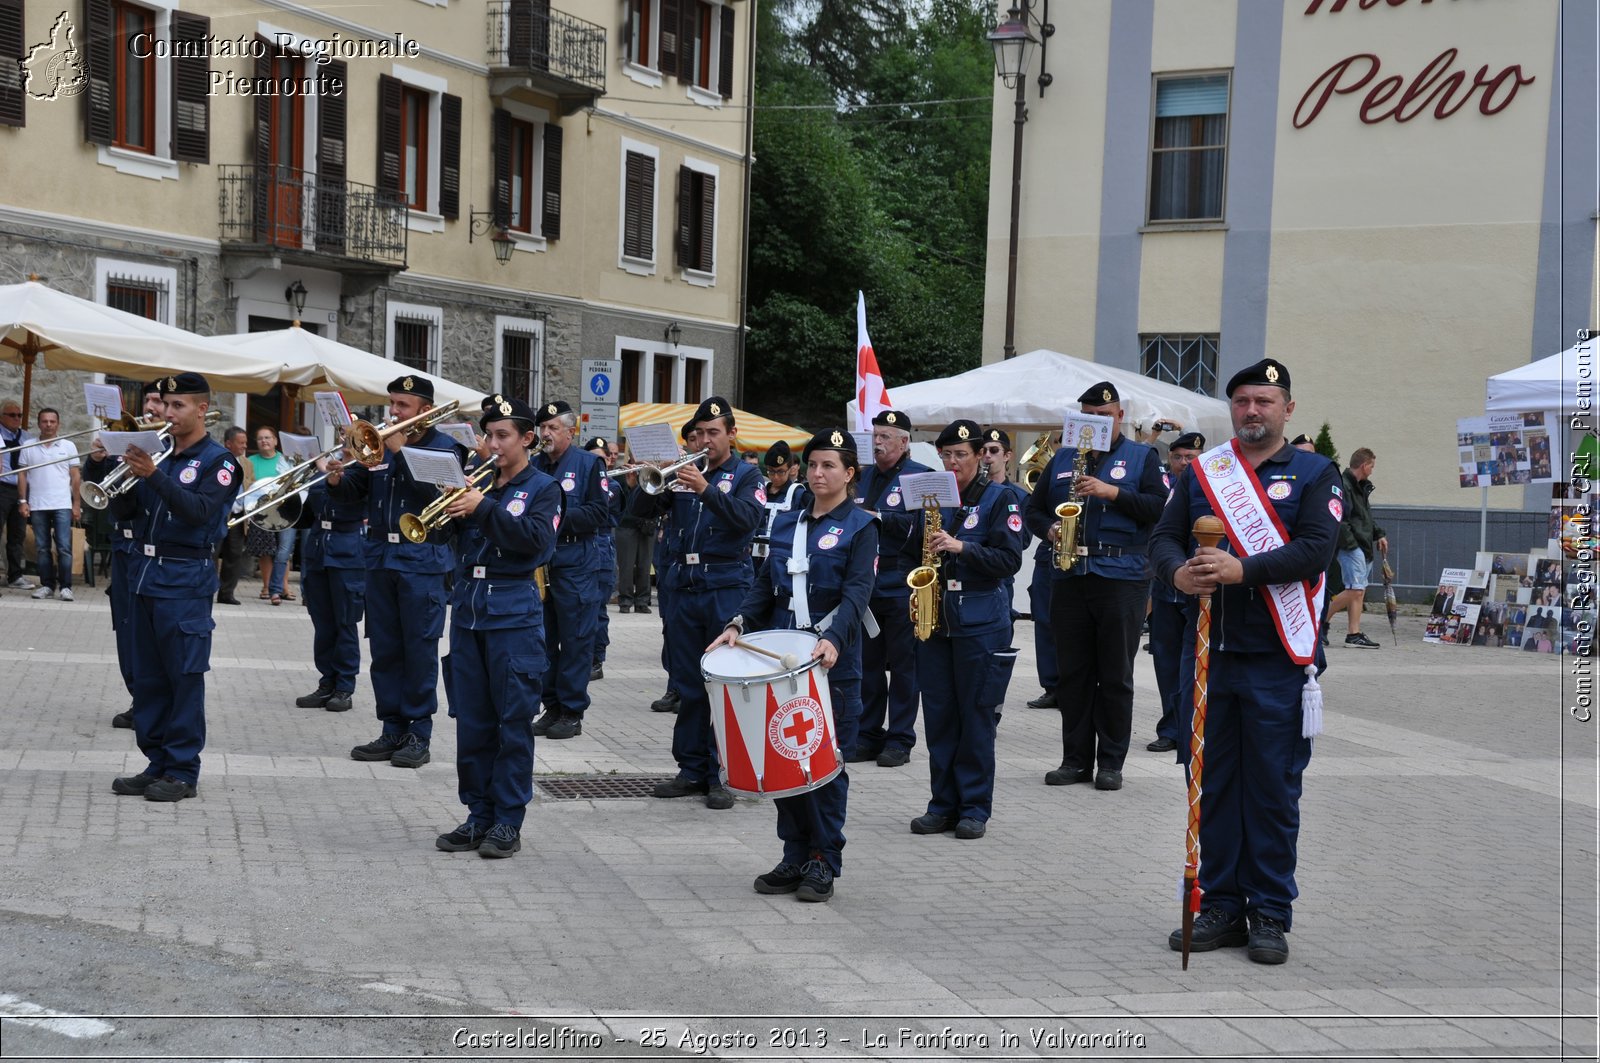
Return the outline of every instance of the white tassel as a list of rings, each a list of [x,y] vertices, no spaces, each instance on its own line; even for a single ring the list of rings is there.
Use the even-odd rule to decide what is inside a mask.
[[[1302,737],[1313,738],[1323,731],[1323,695],[1316,678],[1316,667],[1314,663],[1306,666],[1307,679],[1302,692]]]

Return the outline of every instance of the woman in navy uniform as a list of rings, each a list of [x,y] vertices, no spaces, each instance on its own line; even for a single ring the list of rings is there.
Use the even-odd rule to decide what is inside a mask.
[[[745,629],[805,629],[821,636],[812,656],[827,670],[836,733],[833,737],[843,756],[854,747],[861,711],[861,641],[863,622],[873,589],[878,548],[877,519],[851,502],[859,466],[853,438],[841,429],[831,429],[810,439],[801,456],[808,470],[809,506],[779,512],[771,529],[771,548],[763,577],[753,584],[737,615],[710,648],[732,644]],[[778,836],[783,843],[783,858],[773,870],[755,879],[754,890],[764,894],[796,893],[801,901],[828,901],[833,894],[833,879],[840,874],[849,776],[843,771],[826,785],[804,794],[776,799]],[[794,560],[794,545],[802,522],[806,526],[804,555],[798,566]],[[796,597],[796,568],[804,572],[804,599]]]
[[[977,449],[982,431],[974,421],[962,419],[948,425],[935,441],[946,469],[955,474],[961,507],[941,509],[942,528],[927,544],[940,555],[941,614],[932,637],[916,643],[916,663],[930,763],[931,794],[926,813],[910,822],[913,834],[940,834],[953,828],[958,839],[982,838],[992,811],[997,713],[1003,702],[1017,651],[1009,647],[1012,619],[1005,581],[1020,569],[1026,534],[1019,506],[1003,485],[979,481]],[[913,533],[901,551],[909,567],[920,564],[926,530],[926,510],[916,511],[916,499],[907,497],[905,505],[917,513]]]
[[[529,465],[528,450],[537,438],[533,411],[521,400],[495,395],[485,400],[481,426],[497,468],[492,488],[466,490],[444,509],[459,527],[457,573],[452,594],[450,651],[443,664],[451,714],[457,721],[457,764],[460,798],[469,810],[466,822],[435,840],[439,849],[452,852],[476,849],[483,858],[507,858],[521,848],[520,832],[532,793],[534,738],[530,725],[537,710],[547,665],[542,605],[533,573],[551,560],[561,517],[562,493],[555,480]]]
[[[415,481],[399,450],[406,446],[450,452],[465,464],[468,451],[433,426],[417,435],[394,433],[386,438],[384,460],[374,467],[331,460],[327,485],[331,499],[342,502],[366,502],[367,530],[365,549],[367,603],[366,632],[370,647],[369,672],[382,733],[376,740],[352,748],[350,756],[359,762],[388,760],[396,767],[417,768],[431,760],[429,745],[437,707],[438,643],[444,632],[447,602],[446,579],[453,566],[452,525],[430,535],[423,543],[411,543],[399,530],[401,515],[419,513],[440,495],[437,486]],[[405,421],[432,408],[435,393],[431,379],[410,373],[389,383],[390,414]]]
[[[309,521],[301,551],[302,586],[314,631],[313,658],[320,677],[317,690],[296,700],[298,707],[321,707],[331,712],[349,711],[361,662],[358,626],[363,617],[366,589],[363,507],[360,503],[334,500],[323,481],[310,489],[305,506]],[[318,465],[326,472],[327,460]]]
[[[230,452],[206,434],[205,419],[211,393],[206,378],[193,372],[166,377],[159,386],[171,432],[172,451],[158,464],[143,450],[131,446],[123,459],[138,483],[112,500],[112,512],[120,522],[138,517],[141,540],[129,557],[128,649],[132,660],[134,732],[149,765],[143,773],[113,780],[112,792],[172,802],[195,796],[205,735],[204,673],[208,671],[213,627],[212,606],[219,584],[215,559],[216,546],[241,481],[240,468]]]

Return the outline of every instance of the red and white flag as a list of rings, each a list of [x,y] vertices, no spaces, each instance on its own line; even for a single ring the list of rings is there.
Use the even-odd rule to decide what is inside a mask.
[[[872,418],[880,412],[891,407],[891,402],[884,383],[867,330],[864,294],[858,291],[857,323],[858,327],[858,350],[855,385],[856,389],[856,431],[870,432]]]

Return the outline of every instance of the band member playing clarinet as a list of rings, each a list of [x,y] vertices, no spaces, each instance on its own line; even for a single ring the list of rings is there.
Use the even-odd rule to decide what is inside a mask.
[[[815,632],[820,639],[812,656],[826,668],[834,715],[835,739],[843,755],[854,747],[860,714],[862,622],[873,590],[878,546],[877,519],[851,502],[859,466],[853,438],[840,428],[815,435],[802,451],[810,488],[807,507],[779,512],[771,528],[768,564],[745,598],[739,613],[710,648],[733,644],[746,629],[797,629]],[[826,785],[803,794],[775,799],[778,835],[784,846],[780,864],[754,881],[755,892],[769,894],[795,893],[800,901],[828,901],[833,894],[833,879],[840,874],[849,776],[843,771]]]
[[[112,792],[171,803],[195,796],[205,735],[205,681],[211,651],[213,598],[219,585],[214,553],[240,482],[239,466],[228,450],[206,434],[205,419],[211,392],[205,377],[188,371],[160,381],[164,415],[171,427],[172,450],[158,463],[153,455],[131,446],[123,459],[137,483],[112,498],[112,511],[120,522],[136,518],[142,540],[129,556],[128,649],[132,659],[134,733],[150,766],[138,775],[114,779]]]
[[[521,848],[520,833],[532,791],[534,736],[530,726],[539,703],[547,665],[543,606],[533,577],[536,570],[550,561],[561,520],[562,493],[555,480],[530,466],[527,452],[536,442],[534,412],[522,401],[496,394],[485,400],[480,424],[496,467],[493,484],[486,492],[469,487],[447,504],[444,513],[460,525],[456,578],[452,595],[450,651],[443,664],[451,714],[457,722],[459,796],[468,809],[467,821],[435,841],[445,851],[477,850],[485,858],[507,858]]]

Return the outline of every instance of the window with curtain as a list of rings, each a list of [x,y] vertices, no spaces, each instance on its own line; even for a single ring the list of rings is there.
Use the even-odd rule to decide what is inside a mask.
[[[1223,219],[1228,123],[1229,77],[1226,73],[1209,75],[1159,78],[1156,83],[1149,208],[1149,221],[1219,221]]]
[[[1218,334],[1141,334],[1142,372],[1147,377],[1209,396],[1215,396],[1218,359]]]

